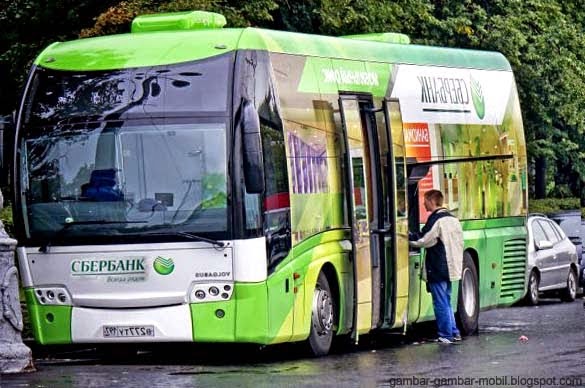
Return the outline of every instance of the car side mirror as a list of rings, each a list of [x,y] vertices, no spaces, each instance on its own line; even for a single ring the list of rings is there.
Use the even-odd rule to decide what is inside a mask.
[[[244,176],[246,187],[246,191],[251,194],[259,194],[263,192],[265,188],[264,177],[264,171],[262,147],[260,128],[260,122],[258,113],[251,100],[245,100],[241,107],[241,124],[244,159],[243,157]]]
[[[5,186],[8,184],[9,168],[12,143],[15,135],[15,129],[14,120],[12,115],[8,115],[6,116],[0,116],[0,185]]]
[[[538,241],[535,243],[538,250],[542,250],[551,249],[553,248],[553,243],[549,241],[545,240],[541,240],[543,241]]]

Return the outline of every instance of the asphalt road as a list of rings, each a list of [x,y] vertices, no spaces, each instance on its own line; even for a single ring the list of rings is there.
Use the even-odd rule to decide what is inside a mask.
[[[338,386],[392,387],[396,386],[527,387],[585,386],[585,310],[581,299],[570,304],[551,299],[543,301],[539,307],[515,307],[481,312],[479,335],[465,338],[463,342],[455,345],[445,345],[423,341],[425,337],[432,335],[433,325],[418,325],[408,335],[388,334],[363,337],[358,348],[341,348],[325,358],[308,358],[301,347],[288,345],[263,348],[252,346],[236,346],[164,345],[125,352],[119,348],[108,349],[58,348],[34,348],[36,372],[29,374],[5,375],[0,378],[1,387],[177,387]]]

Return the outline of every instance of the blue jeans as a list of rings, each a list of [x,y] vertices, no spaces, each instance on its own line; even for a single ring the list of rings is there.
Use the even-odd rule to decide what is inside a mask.
[[[428,284],[432,298],[434,311],[438,329],[438,336],[453,340],[453,337],[461,335],[456,325],[454,314],[451,305],[451,281],[442,281],[440,282],[429,282]]]

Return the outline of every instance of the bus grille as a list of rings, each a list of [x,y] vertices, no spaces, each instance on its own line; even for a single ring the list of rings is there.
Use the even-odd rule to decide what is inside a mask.
[[[523,297],[525,289],[525,273],[527,256],[526,238],[518,238],[505,241],[504,248],[502,266],[502,274],[500,292],[500,303],[512,303]]]

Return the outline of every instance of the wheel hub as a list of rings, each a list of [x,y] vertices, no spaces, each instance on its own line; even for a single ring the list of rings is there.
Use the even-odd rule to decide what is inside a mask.
[[[475,312],[476,300],[476,296],[474,290],[474,286],[473,277],[471,272],[469,268],[465,268],[462,277],[462,287],[464,307],[465,311],[468,316],[473,316]]]
[[[316,288],[314,293],[312,315],[312,323],[315,330],[318,335],[326,335],[331,331],[333,324],[333,307],[329,293],[325,290],[318,288]]]

